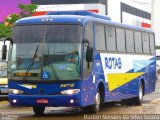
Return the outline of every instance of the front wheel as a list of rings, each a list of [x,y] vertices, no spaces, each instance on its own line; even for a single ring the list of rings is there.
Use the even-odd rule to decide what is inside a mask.
[[[44,114],[45,108],[46,107],[33,107],[33,112],[34,110],[35,115],[42,116]]]
[[[95,97],[94,98],[94,104],[91,106],[86,107],[83,109],[84,113],[89,113],[87,112],[92,113],[97,113],[100,109],[101,98],[99,90],[98,90]]]

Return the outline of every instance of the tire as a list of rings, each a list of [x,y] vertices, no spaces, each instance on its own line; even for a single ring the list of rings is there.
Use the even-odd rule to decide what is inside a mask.
[[[133,98],[133,100],[136,106],[137,105],[142,105],[142,103],[144,92],[144,87],[141,81],[138,92],[138,97]]]
[[[95,97],[94,98],[94,104],[92,106],[88,106],[84,108],[83,107],[83,112],[86,113],[95,113],[99,112],[100,108],[101,98],[99,90],[98,90]]]
[[[131,106],[134,105],[138,105],[138,106],[142,105],[142,103],[144,92],[144,88],[143,90],[144,87],[142,83],[142,81],[139,87],[138,94],[138,96],[137,97],[126,99],[121,100],[121,105]]]
[[[42,116],[44,114],[45,108],[46,107],[33,107],[33,112],[34,110],[35,115],[40,116]]]

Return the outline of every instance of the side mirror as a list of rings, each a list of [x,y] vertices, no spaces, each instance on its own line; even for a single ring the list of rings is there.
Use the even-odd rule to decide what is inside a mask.
[[[87,46],[86,57],[86,61],[88,62],[92,62],[93,60],[93,48],[89,46]]]
[[[6,60],[7,56],[7,45],[4,44],[2,47],[2,60]]]

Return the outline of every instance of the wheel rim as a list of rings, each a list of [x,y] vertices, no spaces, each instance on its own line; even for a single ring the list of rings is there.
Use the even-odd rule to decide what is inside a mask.
[[[99,92],[97,92],[95,101],[96,109],[99,110],[100,106],[100,96]]]
[[[143,96],[143,87],[144,86],[140,85],[139,92],[139,99],[142,100]]]

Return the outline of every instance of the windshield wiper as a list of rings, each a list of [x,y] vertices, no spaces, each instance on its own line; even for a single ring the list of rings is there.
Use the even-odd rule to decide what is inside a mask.
[[[26,80],[26,74],[27,76],[31,68],[35,61],[36,56],[38,49],[38,44],[37,47],[33,57],[30,64],[29,65],[25,73],[25,75],[23,79],[24,80]]]
[[[54,75],[56,80],[59,80],[59,78],[57,74],[53,65],[52,63],[52,65],[50,64],[51,69]]]

